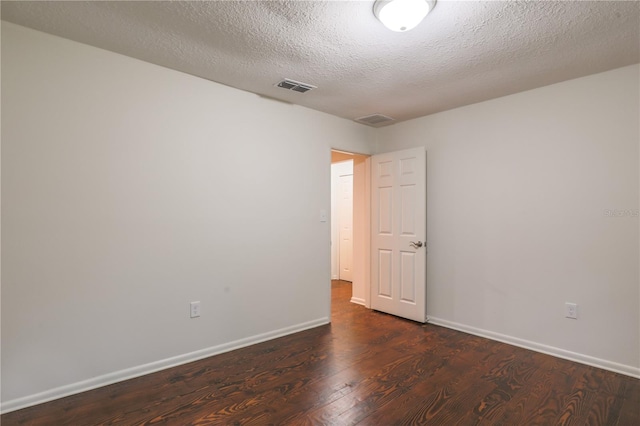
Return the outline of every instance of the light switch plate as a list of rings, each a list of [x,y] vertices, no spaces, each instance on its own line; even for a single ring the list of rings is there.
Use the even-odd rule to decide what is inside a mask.
[[[565,317],[568,318],[573,319],[577,319],[577,305],[578,304],[566,302],[568,303],[565,303]]]
[[[195,318],[200,317],[201,310],[200,307],[200,301],[195,301],[190,303],[190,318]]]

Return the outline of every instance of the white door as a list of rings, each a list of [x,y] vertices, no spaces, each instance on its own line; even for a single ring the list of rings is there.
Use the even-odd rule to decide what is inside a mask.
[[[339,231],[339,279],[352,282],[353,278],[353,213],[353,175],[351,170],[351,174],[341,175],[339,177],[338,189],[339,193],[338,211]]]
[[[371,165],[372,184],[371,189],[371,251],[371,305],[373,309],[420,322],[426,322],[426,250],[424,246],[426,237],[426,152],[424,147],[372,156]]]

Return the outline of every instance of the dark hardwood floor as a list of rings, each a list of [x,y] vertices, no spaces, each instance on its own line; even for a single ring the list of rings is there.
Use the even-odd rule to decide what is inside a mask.
[[[3,415],[0,419],[3,426],[20,424],[39,425],[151,425],[155,424],[204,425],[468,425],[640,425],[640,380],[432,325],[423,325],[367,310],[350,302],[350,283],[335,281],[333,285],[333,315],[331,324],[92,391]]]

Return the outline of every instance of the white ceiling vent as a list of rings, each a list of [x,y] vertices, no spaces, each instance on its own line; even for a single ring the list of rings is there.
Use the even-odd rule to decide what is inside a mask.
[[[302,93],[304,93],[313,89],[316,89],[317,87],[309,84],[296,81],[289,79],[284,79],[276,85],[278,87]]]
[[[392,118],[381,114],[375,114],[371,115],[365,116],[355,119],[354,121],[375,127],[379,127],[388,124],[396,120]]]

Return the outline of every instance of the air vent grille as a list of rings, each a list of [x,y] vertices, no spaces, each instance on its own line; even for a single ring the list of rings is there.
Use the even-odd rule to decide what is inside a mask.
[[[285,79],[275,85],[278,87],[302,93],[304,93],[317,88],[317,87],[310,84],[304,83],[289,79]]]
[[[365,116],[355,119],[354,121],[375,127],[379,127],[383,125],[389,124],[395,120],[393,118],[380,114],[373,114],[371,115]]]

